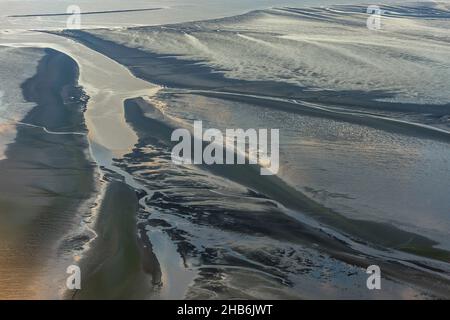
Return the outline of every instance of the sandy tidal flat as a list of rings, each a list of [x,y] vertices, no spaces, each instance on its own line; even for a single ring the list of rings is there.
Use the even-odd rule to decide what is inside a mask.
[[[2,207],[6,235],[3,239],[6,271],[32,260],[40,271],[28,274],[37,280],[24,291],[18,276],[0,279],[8,296],[42,297],[42,285],[48,281],[54,284],[48,290],[53,298],[62,276],[48,280],[50,262],[57,261],[57,271],[79,251],[76,261],[84,270],[83,291],[58,295],[66,298],[267,299],[329,298],[406,299],[446,298],[450,297],[449,204],[449,108],[448,5],[428,3],[405,6],[386,6],[382,30],[375,32],[366,29],[365,7],[352,5],[315,8],[278,7],[225,18],[158,26],[10,34],[2,41],[13,47],[51,47],[61,52],[47,51],[36,75],[24,84],[24,99],[37,104],[23,121],[33,121],[34,127],[17,125],[17,140],[7,148],[7,159],[0,162],[6,172],[29,173],[20,181],[3,185]],[[189,128],[193,120],[202,120],[207,128],[278,128],[281,132],[281,170],[277,176],[261,177],[257,165],[231,166],[179,166],[170,161],[172,131],[178,127]],[[377,264],[383,269],[383,291],[369,291],[365,286],[367,265]],[[89,232],[64,240],[67,260],[53,257],[55,244],[75,230],[78,222],[91,222]],[[96,200],[84,214],[95,212],[95,219],[76,219],[81,201],[94,195]],[[40,254],[14,255],[14,244],[27,243]],[[68,108],[75,96],[88,107],[84,114]],[[77,80],[88,97],[68,94]],[[47,152],[38,153],[34,162],[26,157],[36,145]],[[95,176],[90,155],[101,172]],[[48,135],[62,130],[78,134]],[[25,195],[23,203],[12,195]],[[70,172],[71,183],[64,182]]]

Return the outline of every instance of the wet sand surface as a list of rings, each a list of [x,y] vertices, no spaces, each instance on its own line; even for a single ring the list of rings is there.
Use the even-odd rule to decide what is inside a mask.
[[[0,274],[15,274],[0,280],[9,289],[8,296],[42,297],[43,279],[53,272],[48,291],[53,296],[74,251],[90,248],[78,261],[83,271],[82,291],[64,294],[67,299],[135,298],[168,299],[298,298],[421,299],[450,297],[450,260],[446,202],[440,199],[447,189],[449,128],[442,121],[449,113],[449,104],[398,103],[379,99],[393,99],[394,95],[388,91],[318,90],[278,81],[254,81],[225,77],[222,70],[172,54],[164,54],[128,47],[84,31],[65,31],[54,33],[80,42],[76,43],[54,35],[43,35],[80,64],[82,83],[91,97],[85,115],[91,154],[102,170],[102,177],[97,179],[105,192],[83,212],[78,206],[92,195],[94,167],[82,151],[87,145],[81,112],[52,108],[62,101],[54,96],[62,88],[48,83],[74,84],[53,71],[46,81],[31,80],[23,86],[27,99],[46,106],[30,113],[25,120],[38,127],[21,126],[16,141],[8,150],[8,159],[0,162],[0,170],[13,173],[2,187],[0,205],[6,209],[4,251],[9,258],[0,260]],[[172,163],[170,135],[176,127],[188,127],[193,120],[204,120],[211,127],[279,126],[285,133],[281,147],[283,160],[280,176],[262,177],[257,166],[179,166]],[[378,264],[383,271],[383,291],[367,291],[365,267]],[[75,217],[84,212],[88,221],[94,206],[97,213],[93,227],[95,235],[89,232],[68,236],[79,222]],[[74,62],[61,53],[49,51],[40,68],[51,60],[70,77]],[[189,34],[199,27],[194,24],[144,28],[138,31]],[[401,186],[405,184],[405,196],[402,201],[382,201]],[[70,106],[81,97],[65,87],[65,106]],[[62,252],[66,252],[56,266],[46,267],[47,261],[54,261],[53,252]],[[289,14],[304,15],[313,20],[312,12],[286,8]],[[392,169],[392,190],[377,169],[386,174]],[[30,144],[38,147],[37,159],[29,160]],[[439,186],[433,196],[416,187]],[[11,270],[18,267],[32,282],[25,281]],[[29,213],[30,217],[16,222],[10,216]],[[363,182],[365,174],[375,182],[373,190]],[[416,195],[419,199],[410,212],[407,205]],[[30,262],[39,266],[38,271],[24,268]],[[23,168],[32,173],[15,180]],[[62,236],[65,240],[59,250],[54,246]],[[429,202],[420,204],[420,196],[428,196]],[[78,134],[60,135],[50,134],[62,131]],[[422,215],[431,207],[434,215]],[[65,158],[70,150],[70,162]],[[7,230],[27,230],[15,233]],[[70,183],[64,180],[70,174]]]
[[[288,98],[281,100],[276,97],[268,97],[268,91],[263,82],[251,82],[224,78],[220,73],[214,73],[205,66],[168,57],[164,57],[124,46],[100,39],[90,34],[79,32],[67,31],[66,35],[77,38],[83,43],[130,67],[131,71],[139,77],[164,85],[186,87],[190,85],[192,89],[208,88],[208,91],[200,92],[195,91],[191,93],[243,103],[248,103],[259,106],[312,116],[362,125],[400,134],[423,138],[435,139],[448,142],[450,137],[448,131],[387,117],[336,109],[328,108],[322,104],[311,104],[307,98],[297,102],[292,102],[292,96],[285,92]],[[276,91],[278,95],[283,95],[283,90],[277,90],[280,86],[289,87],[284,84],[266,83],[271,89]],[[363,105],[367,108],[372,108],[371,103],[375,97],[369,95],[364,101],[359,101],[359,105]],[[395,104],[384,103],[386,111],[391,108],[395,109]],[[126,62],[129,56],[140,63]],[[445,106],[439,106],[440,110],[435,112],[445,113]],[[233,88],[237,88],[245,93],[237,94]],[[428,112],[434,112],[432,106],[426,106]],[[408,108],[408,104],[402,104],[403,107]],[[321,96],[322,92],[318,92],[316,96]],[[335,105],[339,104],[339,98]],[[183,71],[183,76],[179,75]]]
[[[279,177],[259,177],[257,167],[243,166],[176,167],[170,160],[170,133],[178,126],[189,127],[189,121],[204,120],[212,127],[245,127],[252,117],[238,108],[249,109],[249,113],[266,115],[269,122],[260,121],[263,127],[269,126],[276,116],[314,122],[325,121],[318,126],[344,127],[344,132],[373,131],[383,139],[404,139],[409,144],[416,139],[430,142],[430,146],[442,149],[449,141],[448,131],[419,122],[405,121],[404,115],[427,113],[437,119],[448,113],[448,105],[426,105],[380,101],[392,97],[390,92],[326,91],[313,91],[293,85],[271,81],[246,81],[223,76],[220,69],[214,69],[199,61],[186,60],[175,55],[155,53],[125,46],[84,31],[65,31],[62,35],[72,38],[128,67],[135,76],[168,88],[161,90],[151,98],[128,100],[125,104],[125,117],[138,135],[138,141],[132,153],[114,160],[113,165],[132,177],[137,186],[145,190],[138,216],[138,233],[146,235],[161,266],[161,297],[173,297],[173,279],[185,279],[176,292],[185,290],[187,298],[351,298],[412,298],[445,297],[449,295],[449,254],[445,234],[449,231],[445,225],[440,232],[431,231],[425,235],[413,227],[392,223],[355,212],[372,210],[345,207],[341,204],[354,198],[346,194],[325,190],[313,184],[298,186],[288,179],[300,173],[309,159],[296,152],[289,160],[298,163]],[[369,264],[380,264],[387,277],[388,289],[380,293],[368,292],[364,283],[365,269]],[[312,139],[329,151],[334,147],[326,144],[328,137],[316,130]],[[169,32],[190,32],[196,29],[195,24],[192,30],[185,26],[169,26]],[[326,156],[322,165],[333,173],[341,167],[326,162]],[[293,136],[285,144],[287,153],[297,142]],[[176,251],[169,255],[164,253],[164,248],[171,251],[168,241],[176,244]],[[325,156],[323,152],[316,155],[315,161]],[[368,165],[363,158],[357,165]],[[361,153],[356,147],[352,152]],[[314,178],[320,180],[320,172]]]
[[[83,97],[86,110],[79,120],[83,130],[82,134],[75,133],[81,139],[86,139],[84,147],[88,148],[89,155],[96,163],[91,165],[99,166],[105,171],[95,176],[96,188],[93,197],[87,206],[79,212],[83,219],[79,218],[70,229],[66,230],[66,238],[62,245],[68,256],[57,277],[45,270],[36,281],[41,282],[55,283],[57,287],[48,289],[52,297],[63,297],[68,299],[105,298],[124,298],[133,290],[136,283],[128,280],[138,278],[140,269],[131,267],[142,265],[149,284],[161,282],[158,278],[159,266],[155,257],[151,255],[150,244],[144,241],[136,242],[134,217],[136,213],[133,207],[136,201],[134,197],[127,197],[128,186],[118,187],[123,179],[115,173],[111,175],[111,159],[115,156],[120,157],[129,151],[137,140],[135,132],[127,125],[124,118],[123,100],[129,97],[151,94],[157,91],[158,87],[133,77],[126,68],[103,56],[76,43],[57,37],[40,33],[33,33],[17,36],[12,36],[6,41],[6,45],[22,47],[51,47],[72,57],[78,63],[80,70],[79,81],[85,92],[90,96]],[[82,260],[84,293],[65,291],[64,287],[66,275],[64,270],[68,265],[81,263]],[[147,298],[153,296],[145,289],[130,296],[137,298]],[[96,227],[104,231],[112,226],[116,228],[106,235],[102,234],[97,238]],[[112,196],[115,201],[123,198],[123,207],[108,204]],[[115,281],[111,277],[99,271],[116,269],[119,271],[114,273]],[[91,246],[99,249],[87,258],[82,258]],[[126,261],[138,251],[139,262]],[[107,260],[104,255],[97,255],[104,250],[114,256]],[[125,182],[135,188],[132,179],[128,178]],[[91,257],[98,264],[97,268],[90,261]],[[131,223],[121,223],[121,219],[128,219]],[[124,280],[123,285],[117,286],[118,280]],[[27,292],[23,292],[23,297],[31,297]],[[111,249],[110,246],[120,246],[117,250]],[[11,274],[11,281],[15,281],[15,274]],[[99,257],[103,257],[106,261],[99,261]],[[54,132],[45,128],[44,132]],[[85,132],[84,123],[89,130]],[[105,218],[97,221],[97,217]],[[49,277],[43,281],[44,275]]]
[[[97,236],[80,264],[83,275],[81,285],[82,289],[75,292],[67,291],[65,297],[69,299],[147,299],[152,297],[153,283],[157,284],[160,271],[158,263],[151,253],[151,248],[146,248],[138,239],[136,232],[136,214],[138,210],[138,199],[135,191],[125,184],[117,180],[106,178],[108,185],[99,210],[99,219],[94,223]]]
[[[140,12],[159,10],[163,9],[161,8],[148,8],[146,9],[137,9],[119,10],[99,11],[81,12],[80,15],[93,15],[106,14],[119,13]],[[17,15],[13,15],[9,16],[10,18],[27,17],[39,17],[60,16],[69,16],[73,14],[71,13],[48,13],[44,14],[33,14]]]
[[[56,298],[61,287],[64,283],[66,267],[71,263],[71,245],[65,248],[61,247],[61,243],[80,223],[83,214],[90,212],[84,207],[94,191],[94,165],[87,157],[85,151],[87,147],[86,132],[83,122],[83,115],[85,100],[83,93],[77,86],[78,71],[76,63],[68,56],[52,50],[46,50],[46,54],[40,63],[37,74],[22,85],[25,99],[37,105],[27,115],[17,127],[17,136],[15,142],[9,145],[6,151],[7,159],[0,161],[0,171],[2,175],[0,186],[0,226],[1,230],[0,265],[0,297],[9,299],[24,298]]]
[[[343,297],[359,296],[369,298],[400,298],[405,295],[418,298],[436,294],[447,296],[449,284],[442,269],[442,276],[426,269],[418,270],[413,257],[394,255],[371,248],[372,244],[396,247],[408,238],[419,247],[430,241],[414,234],[404,232],[387,225],[347,219],[311,201],[274,178],[268,178],[267,184],[254,168],[240,166],[210,167],[200,169],[192,166],[180,168],[170,162],[170,121],[143,100],[129,101],[125,105],[127,119],[138,132],[140,139],[134,151],[115,164],[131,174],[149,190],[159,190],[145,197],[140,210],[141,228],[147,230],[150,241],[158,229],[162,229],[177,245],[179,254],[187,269],[197,270],[194,284],[190,286],[187,296],[191,298],[327,298],[331,298],[333,294]],[[368,261],[378,264],[390,278],[408,282],[412,287],[389,283],[389,289],[380,293],[368,294],[360,277]],[[336,227],[346,229],[357,238],[342,236],[332,230]],[[334,227],[329,228],[312,220],[299,212],[309,212],[316,221],[323,221]],[[252,274],[253,287],[247,288],[248,273],[256,270],[258,274]],[[317,270],[329,270],[334,274],[329,277]],[[260,294],[259,285],[272,288]],[[360,241],[369,235],[373,236],[368,244]],[[430,283],[440,283],[428,292]],[[328,286],[335,288],[330,292],[325,291]],[[240,183],[234,184],[221,176]],[[271,199],[283,203],[284,207]],[[318,287],[310,285],[315,281]]]
[[[163,54],[127,46],[98,36],[95,32],[76,30],[66,30],[54,34],[59,34],[72,38],[128,67],[136,77],[141,78],[158,85],[182,89],[219,91],[231,93],[266,96],[289,99],[296,99],[307,102],[325,104],[331,106],[344,106],[348,108],[361,108],[361,102],[364,101],[364,109],[404,112],[422,112],[440,116],[450,113],[450,104],[428,105],[409,103],[400,103],[377,100],[393,98],[393,93],[385,91],[337,90],[310,90],[310,88],[279,81],[251,81],[226,77],[220,68],[213,68],[200,60],[194,60],[168,53]],[[195,30],[195,22],[194,26],[176,25],[166,27],[169,31],[160,27],[149,27],[135,28],[144,34],[148,32],[167,32],[170,36],[170,27],[181,33]]]

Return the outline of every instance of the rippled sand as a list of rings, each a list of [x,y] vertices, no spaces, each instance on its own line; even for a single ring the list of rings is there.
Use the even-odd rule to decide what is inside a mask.
[[[427,4],[420,7],[386,6],[381,31],[367,30],[365,7],[348,5],[316,8],[274,8],[221,19],[151,27],[58,32],[38,36],[34,33],[9,38],[10,45],[52,47],[70,55],[80,66],[80,83],[90,97],[85,115],[91,155],[102,170],[99,178],[105,194],[100,196],[93,234],[69,235],[62,246],[68,257],[93,241],[79,262],[84,271],[83,290],[65,298],[152,298],[173,299],[226,298],[291,299],[312,298],[407,299],[446,298],[450,297],[449,204],[449,97],[446,88],[449,78],[448,4]],[[281,172],[275,177],[261,177],[256,166],[179,166],[170,161],[171,133],[176,127],[190,127],[193,120],[203,120],[206,128],[276,128],[281,130]],[[64,209],[56,222],[44,214],[29,232],[6,233],[1,268],[6,269],[1,280],[9,297],[38,297],[44,280],[52,282],[49,295],[61,286],[63,274],[48,280],[48,261],[64,262],[55,258],[49,244],[66,230],[74,230],[72,217],[81,211]],[[52,184],[38,187],[24,178],[1,194],[32,188],[22,205],[29,205],[29,211],[16,206],[21,202],[15,198],[12,208],[18,212],[33,212],[55,195]],[[383,272],[383,291],[366,290],[366,266],[379,264]],[[9,243],[24,243],[21,235],[31,235],[29,246],[40,250],[33,255],[16,251]],[[46,178],[65,179],[64,169],[53,166]],[[27,170],[33,170],[21,153],[15,153]],[[32,259],[38,267],[30,272],[25,266]],[[36,188],[44,203],[35,204]],[[18,139],[11,149],[14,154],[22,140]],[[56,148],[59,142],[51,141],[48,148]],[[12,210],[7,202],[1,210]],[[47,157],[46,162],[61,158]]]

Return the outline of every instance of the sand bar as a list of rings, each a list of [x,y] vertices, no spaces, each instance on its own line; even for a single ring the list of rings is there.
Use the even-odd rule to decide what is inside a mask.
[[[125,99],[142,96],[150,96],[156,93],[160,88],[133,76],[127,68],[97,52],[73,41],[53,35],[36,32],[29,32],[24,34],[2,37],[1,45],[52,48],[68,55],[76,61],[80,69],[80,76],[79,83],[90,97],[85,115],[85,119],[89,134],[89,140],[109,151],[113,157],[119,157],[129,151],[137,141],[137,136],[124,120],[123,103]]]

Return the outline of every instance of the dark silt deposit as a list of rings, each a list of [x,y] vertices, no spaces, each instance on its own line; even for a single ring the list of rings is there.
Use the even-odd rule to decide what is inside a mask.
[[[448,146],[449,134],[444,130],[422,124],[434,125],[450,111],[448,105],[427,105],[381,101],[393,97],[392,92],[376,92],[311,90],[287,83],[274,81],[251,81],[225,77],[220,69],[214,69],[201,61],[184,60],[182,56],[149,52],[104,39],[88,32],[72,30],[57,34],[74,39],[128,67],[135,76],[165,87],[150,101],[138,98],[127,100],[124,105],[126,120],[140,136],[134,150],[123,158],[114,160],[114,165],[130,175],[140,187],[137,232],[149,255],[140,262],[147,266],[154,297],[169,298],[386,298],[441,298],[450,296],[449,268],[450,254],[447,246],[413,228],[405,228],[383,220],[359,218],[349,215],[347,203],[359,198],[343,192],[334,192],[312,185],[293,186],[280,176],[259,176],[259,167],[250,165],[236,166],[179,166],[172,163],[170,135],[180,124],[174,119],[209,121],[211,126],[243,127],[261,119],[262,127],[271,127],[270,122],[281,118],[279,128],[289,129],[289,122],[295,128],[297,120],[308,128],[308,122],[319,124],[308,132],[293,132],[292,140],[286,140],[287,152],[295,152],[290,161],[302,168],[303,158],[295,158],[297,140],[325,141],[322,153],[312,149],[320,160],[312,158],[313,165],[321,168],[321,179],[348,165],[363,166],[369,175],[382,176],[374,170],[370,172],[372,156],[383,165],[389,162],[383,142],[398,142],[407,152],[411,142],[413,152],[416,144]],[[384,276],[383,291],[369,291],[366,287],[366,268],[373,264],[381,266]],[[340,144],[345,147],[337,154],[344,165],[331,164],[334,148]],[[331,135],[330,131],[340,129],[352,136],[348,141]],[[365,137],[369,131],[374,134],[346,153],[345,148],[358,141],[354,137]],[[168,26],[174,32],[191,32],[187,26]],[[344,206],[328,205],[329,199],[343,199]],[[341,182],[357,176],[344,171]],[[169,106],[163,112],[151,102]],[[376,190],[382,190],[387,183],[383,182]]]
[[[103,76],[99,66],[85,85],[94,89],[87,119],[92,136],[90,147],[102,173],[98,203],[90,205],[96,219],[90,231],[65,233],[83,212],[72,201],[75,196],[86,201],[93,192],[93,167],[85,155],[70,156],[69,166],[77,158],[83,165],[75,178],[61,186],[51,180],[70,169],[58,167],[69,150],[86,150],[86,145],[81,108],[75,113],[68,106],[84,106],[85,98],[75,84],[56,88],[39,78],[43,67],[66,56],[49,51],[36,77],[24,84],[25,97],[47,108],[36,107],[23,122],[16,142],[8,150],[8,160],[0,162],[0,167],[15,158],[23,177],[17,190],[28,192],[23,186],[33,185],[33,196],[24,197],[32,209],[54,205],[65,213],[57,217],[65,226],[39,242],[40,249],[64,239],[56,252],[83,251],[78,261],[82,271],[82,290],[64,294],[66,299],[382,299],[445,299],[450,297],[450,219],[449,121],[450,107],[442,80],[448,79],[446,10],[387,6],[389,18],[388,32],[370,32],[359,5],[327,8],[274,8],[226,18],[158,26],[44,32],[77,41],[76,47],[88,50],[78,58],[84,71],[90,64],[90,57],[106,58],[112,71]],[[174,143],[170,138],[176,128],[192,129],[193,122],[202,120],[204,129],[279,129],[279,170],[272,176],[260,175],[261,165],[178,164],[171,160]],[[20,145],[30,147],[26,139],[35,139],[57,157],[32,158],[31,164],[19,157]],[[369,290],[367,267],[377,265],[382,270],[382,290]],[[62,104],[68,108],[52,110],[53,98],[47,92],[63,92]],[[22,172],[24,168],[31,171],[52,169],[39,181]],[[30,221],[29,232],[19,234],[45,234],[45,230]],[[204,147],[209,143],[190,136],[190,145]],[[70,76],[70,62],[57,64]],[[111,87],[101,85],[110,76],[116,75]],[[41,130],[39,134],[27,137],[26,130]],[[66,139],[73,139],[69,149],[61,146]],[[53,224],[51,209],[44,223]],[[59,84],[65,82],[46,68]],[[47,145],[45,139],[63,139]],[[65,195],[66,187],[77,191]],[[116,145],[115,137],[125,139]],[[1,206],[9,206],[5,197]],[[65,152],[52,152],[59,147]],[[128,76],[126,85],[120,80]]]
[[[94,192],[94,164],[88,159],[86,151],[87,147],[86,131],[83,119],[86,98],[77,84],[78,78],[78,67],[72,59],[62,53],[46,49],[46,53],[39,64],[37,74],[23,84],[23,94],[27,101],[37,104],[17,126],[17,136],[15,142],[9,145],[6,153],[7,159],[0,161],[0,171],[2,176],[0,184],[0,231],[2,235],[0,254],[0,297],[11,298],[55,298],[59,289],[64,282],[66,268],[71,262],[71,250],[78,248],[87,239],[79,238],[77,242],[66,239],[78,226],[84,215],[90,213],[85,205]]]
[[[141,238],[147,233],[149,241],[157,244],[160,231],[176,245],[179,262],[188,270],[195,270],[196,274],[186,294],[187,298],[299,298],[326,297],[329,283],[344,297],[348,288],[361,287],[359,294],[363,297],[377,297],[366,290],[364,280],[367,261],[381,266],[388,280],[386,284],[389,289],[378,297],[397,297],[402,294],[402,287],[407,284],[412,286],[410,293],[416,297],[448,295],[449,282],[431,270],[423,269],[406,255],[404,259],[385,256],[390,254],[382,247],[408,251],[414,247],[419,254],[429,255],[447,261],[448,252],[431,248],[436,243],[421,236],[399,230],[392,226],[348,219],[310,200],[275,177],[261,177],[255,168],[242,166],[180,167],[171,163],[170,119],[166,119],[158,110],[140,99],[125,102],[126,118],[139,135],[139,142],[134,150],[122,160],[116,160],[116,165],[130,174],[147,190],[158,190],[140,199],[139,226]],[[427,290],[430,282],[434,283],[433,292]],[[411,247],[401,247],[408,240]],[[310,217],[323,223],[317,225]],[[305,214],[296,214],[294,210]]]
[[[111,180],[108,184],[105,195],[100,206],[99,217],[95,224],[97,236],[80,264],[83,274],[81,285],[82,290],[66,292],[66,298],[79,299],[143,299],[152,297],[153,285],[160,275],[160,271],[158,263],[151,251],[151,247],[144,247],[143,242],[138,240],[136,233],[136,214],[138,210],[138,200],[136,192],[122,182]]]
[[[366,91],[350,90],[346,91],[318,90],[311,91],[306,87],[301,87],[284,82],[272,81],[250,81],[225,77],[220,69],[214,69],[200,61],[186,60],[176,55],[160,54],[129,47],[118,43],[103,39],[91,33],[80,30],[66,30],[61,32],[50,32],[56,34],[71,38],[107,56],[128,67],[135,76],[159,85],[174,88],[197,90],[204,90],[266,96],[293,99],[332,106],[343,106],[357,109],[364,105],[363,109],[386,111],[427,113],[436,117],[441,117],[450,113],[450,104],[426,105],[411,103],[399,103],[377,100],[392,98],[394,93],[382,91]],[[143,27],[138,30],[158,30],[162,27]],[[189,28],[185,31],[182,26],[173,26],[180,32],[190,32]]]

